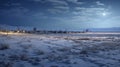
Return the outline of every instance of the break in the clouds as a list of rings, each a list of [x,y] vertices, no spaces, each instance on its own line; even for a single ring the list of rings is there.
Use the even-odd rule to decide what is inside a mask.
[[[38,27],[42,29],[72,29],[89,28],[94,28],[115,27],[120,27],[119,18],[120,20],[119,12],[120,8],[115,6],[119,6],[119,0],[114,1],[112,0],[105,0],[107,1],[102,0],[98,1],[99,0],[23,0],[25,1],[19,0],[21,1],[15,0],[6,0],[2,1],[2,0],[0,2],[0,23],[3,24],[26,26],[34,26]]]
[[[102,6],[104,6],[104,4],[99,1],[96,1],[96,4]]]

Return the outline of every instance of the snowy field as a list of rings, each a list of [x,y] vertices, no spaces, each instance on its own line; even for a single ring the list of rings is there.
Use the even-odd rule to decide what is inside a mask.
[[[90,33],[72,34],[44,34],[39,35],[31,34],[10,33],[9,34],[8,36],[3,33],[0,33],[0,67],[120,67],[120,33]]]

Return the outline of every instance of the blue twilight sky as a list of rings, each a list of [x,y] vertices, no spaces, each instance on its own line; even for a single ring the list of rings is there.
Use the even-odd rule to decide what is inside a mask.
[[[72,29],[89,28],[107,28],[116,27],[120,27],[120,0],[0,0],[0,24],[14,25],[17,26],[30,26],[37,27],[41,29]]]

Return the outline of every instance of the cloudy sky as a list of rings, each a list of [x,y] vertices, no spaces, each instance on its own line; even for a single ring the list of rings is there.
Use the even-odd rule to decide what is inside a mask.
[[[120,6],[120,0],[0,0],[0,24],[14,25],[17,26],[30,26],[37,27],[43,29],[72,29],[89,28],[107,28],[116,27],[120,27]]]

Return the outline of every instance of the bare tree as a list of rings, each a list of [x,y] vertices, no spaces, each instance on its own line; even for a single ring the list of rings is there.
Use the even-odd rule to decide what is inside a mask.
[[[35,28],[34,26],[33,31],[36,32],[37,30],[36,26]]]

